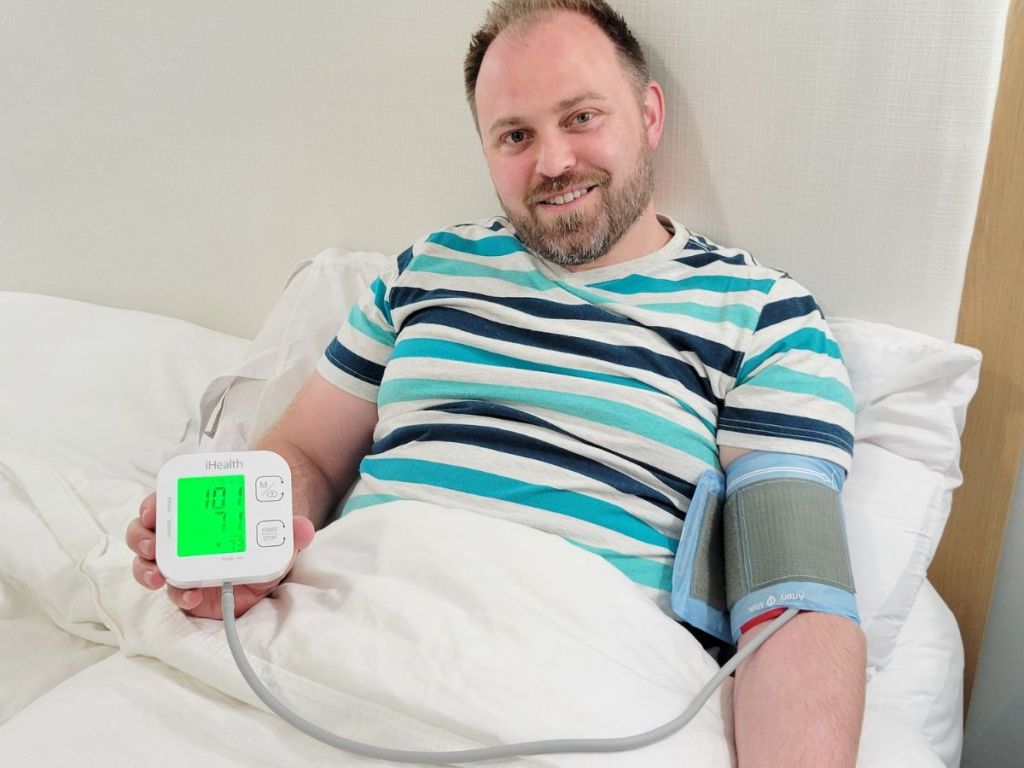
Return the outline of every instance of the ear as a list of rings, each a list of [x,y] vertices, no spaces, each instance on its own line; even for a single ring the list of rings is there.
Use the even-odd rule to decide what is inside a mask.
[[[665,110],[664,94],[660,85],[655,80],[650,80],[646,85],[642,107],[642,115],[650,149],[656,149],[664,128]]]

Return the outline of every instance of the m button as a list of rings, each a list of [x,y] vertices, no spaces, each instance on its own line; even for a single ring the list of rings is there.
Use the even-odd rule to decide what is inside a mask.
[[[255,493],[257,502],[275,502],[281,500],[284,494],[284,481],[282,477],[278,476],[261,476],[255,480]]]

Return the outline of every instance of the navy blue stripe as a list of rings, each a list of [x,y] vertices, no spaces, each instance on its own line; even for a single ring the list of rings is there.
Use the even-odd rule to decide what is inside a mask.
[[[657,326],[648,326],[649,330],[655,332],[679,352],[694,352],[704,364],[711,368],[722,372],[734,378],[742,362],[742,354],[725,345],[699,336],[674,329]],[[712,402],[716,402],[709,390],[705,398]]]
[[[725,256],[720,253],[711,251],[679,258],[674,261],[691,267],[698,268],[706,267],[711,264],[720,263],[735,265],[742,265],[747,262],[743,254],[738,254],[731,256]]]
[[[397,286],[392,289],[391,298],[392,308],[406,307],[417,303],[429,301],[433,302],[443,299],[463,299],[494,304],[519,311],[529,316],[550,319],[608,322],[622,324],[632,324],[629,320],[599,307],[587,304],[568,304],[537,298],[494,296],[475,292],[450,289],[424,289],[412,287]]]
[[[403,328],[422,323],[436,324],[480,336],[523,345],[528,348],[539,348],[601,360],[613,359],[623,366],[655,373],[666,378],[679,381],[683,386],[717,407],[718,403],[708,381],[697,374],[693,367],[687,363],[652,351],[642,347],[611,344],[574,336],[542,332],[530,327],[517,327],[485,319],[464,311],[442,306],[428,306],[413,313],[403,324]],[[686,342],[696,339],[689,334],[673,333],[674,342],[687,350]],[[710,347],[697,352],[701,355],[714,351]],[[714,348],[729,349],[715,343]]]
[[[406,269],[414,256],[412,246],[401,253],[397,259],[398,271],[401,275]]]
[[[500,447],[502,453],[523,457],[547,466],[556,466],[592,479],[614,489],[623,495],[643,500],[681,519],[685,516],[668,498],[653,488],[595,461],[537,439],[515,432],[494,427],[459,424],[432,423],[407,426],[395,429],[373,446],[373,455],[385,453],[406,444],[416,442],[441,442],[456,443],[476,447]]]
[[[708,251],[718,250],[720,246],[714,243],[704,236],[690,233],[692,234],[684,249],[688,250],[692,248],[696,248]]]
[[[499,419],[513,424],[518,423],[528,424],[567,436],[582,444],[597,448],[610,455],[621,459],[648,472],[666,486],[686,499],[691,499],[695,490],[694,484],[640,460],[611,450],[606,446],[583,439],[552,423],[528,413],[502,404],[480,401],[457,401],[433,406],[425,410],[435,410],[454,414]]]
[[[762,311],[756,330],[760,330],[793,318],[802,317],[816,313],[821,314],[820,308],[811,296],[803,296],[802,297],[790,298],[766,304]]]
[[[383,379],[384,367],[355,354],[343,345],[335,338],[326,349],[325,354],[329,361],[338,368],[363,381],[378,387]]]
[[[407,287],[392,288],[389,298],[392,309],[411,306],[417,303],[445,299],[463,299],[495,304],[522,312],[530,319],[536,318],[606,322],[638,327],[657,334],[676,350],[693,352],[709,367],[734,377],[742,360],[741,355],[728,346],[671,328],[641,324],[634,320],[603,309],[599,305],[579,304],[568,304],[535,298],[500,297],[450,289],[429,290]],[[688,389],[712,402],[717,402],[707,383],[687,363],[643,350],[645,357],[660,357],[662,362],[656,367],[621,361],[632,367],[659,371],[674,370],[672,377],[680,380]],[[601,352],[586,355],[607,360],[609,349],[618,350],[618,346],[602,345]],[[506,338],[503,333],[492,338]],[[552,350],[561,347],[545,347]],[[524,321],[524,326],[531,325]]]
[[[753,435],[761,435],[815,442],[839,448],[851,454],[853,450],[853,435],[838,425],[816,419],[764,411],[727,407],[722,412],[718,421],[718,429]]]
[[[485,228],[495,232],[497,232],[507,229],[501,220],[496,220]],[[478,222],[466,222],[468,223],[457,224],[452,228],[467,228],[476,229],[482,227],[482,224]]]

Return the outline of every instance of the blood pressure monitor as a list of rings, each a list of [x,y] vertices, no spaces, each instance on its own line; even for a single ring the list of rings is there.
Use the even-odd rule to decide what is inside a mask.
[[[277,454],[266,451],[248,451],[183,455],[171,459],[160,470],[157,481],[156,540],[156,558],[159,569],[168,583],[181,588],[219,586],[226,582],[237,584],[266,582],[282,577],[289,567],[293,552],[291,474],[287,462]]]

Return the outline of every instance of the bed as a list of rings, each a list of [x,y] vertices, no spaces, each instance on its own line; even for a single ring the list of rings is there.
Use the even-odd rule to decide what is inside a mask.
[[[165,459],[185,451],[242,448],[274,422],[347,312],[390,256],[429,228],[493,212],[493,200],[458,87],[460,52],[487,3],[440,2],[428,18],[402,4],[219,5],[196,16],[167,3],[129,9],[112,2],[77,8],[44,3],[13,5],[0,58],[22,76],[18,98],[7,98],[0,227],[0,505],[6,536],[0,538],[0,751],[8,765],[366,765],[295,732],[261,706],[234,668],[218,622],[188,618],[132,581],[124,530]],[[814,11],[795,1],[765,9],[745,3],[618,3],[647,47],[669,99],[672,124],[658,158],[659,202],[694,230],[744,248],[813,287],[850,367],[857,410],[855,464],[843,496],[860,610],[869,650],[867,705],[858,766],[958,766],[964,711],[995,563],[965,564],[990,574],[988,584],[964,591],[960,551],[996,551],[1009,498],[996,495],[1008,478],[986,482],[988,499],[954,492],[970,474],[974,421],[1001,392],[984,389],[991,342],[963,320],[984,314],[966,303],[988,273],[974,227],[985,178],[986,159],[999,138],[996,99],[1008,3],[944,4],[910,14],[900,2]],[[283,587],[238,622],[243,640],[259,674],[295,708],[329,729],[388,746],[442,750],[565,735],[625,735],[671,720],[716,668],[701,646],[602,561],[551,536],[461,510],[426,507],[347,516],[322,531]],[[734,765],[728,682],[687,729],[637,754],[537,757],[508,765],[670,765]],[[428,150],[409,146],[408,127],[376,116],[400,105],[424,125]],[[70,158],[72,123],[87,146],[58,190],[52,183]],[[986,510],[981,543],[966,543],[980,509]],[[1000,437],[1015,458],[1021,433],[1013,426]],[[55,37],[67,41],[56,63],[45,55]]]

